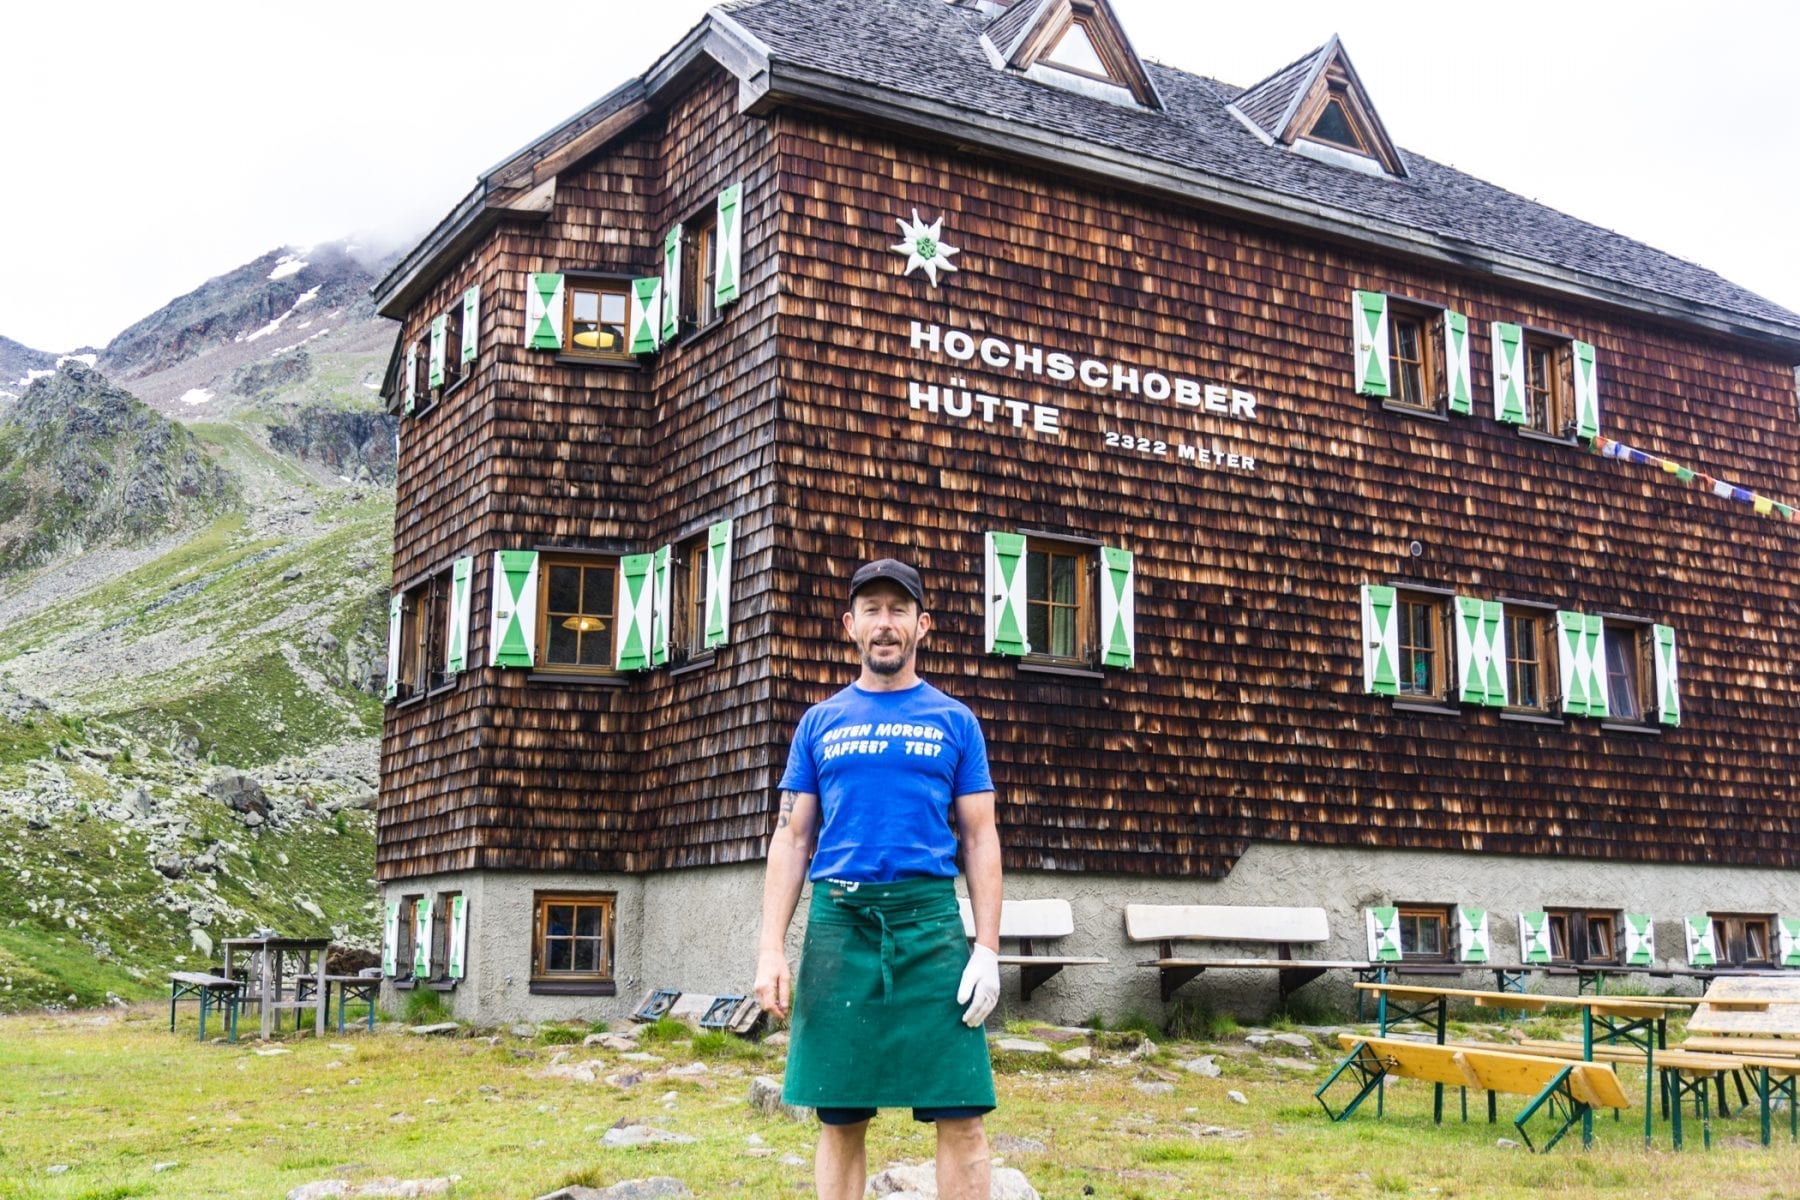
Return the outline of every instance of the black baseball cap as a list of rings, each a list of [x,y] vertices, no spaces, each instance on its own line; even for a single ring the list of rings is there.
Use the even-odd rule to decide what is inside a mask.
[[[886,558],[863,564],[852,576],[849,595],[852,599],[864,587],[879,580],[887,580],[901,587],[923,608],[925,602],[921,578],[914,568],[895,559]]]

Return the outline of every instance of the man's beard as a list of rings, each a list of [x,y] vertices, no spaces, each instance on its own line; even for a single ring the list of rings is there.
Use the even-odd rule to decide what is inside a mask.
[[[876,645],[872,644],[863,652],[863,664],[876,674],[884,676],[898,675],[906,665],[907,657],[904,653],[891,661],[878,661],[875,657]],[[885,645],[881,648],[890,648]]]

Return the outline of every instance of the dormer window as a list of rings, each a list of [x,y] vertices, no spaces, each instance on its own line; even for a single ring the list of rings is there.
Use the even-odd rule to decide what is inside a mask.
[[[1335,36],[1324,46],[1238,95],[1228,109],[1267,144],[1281,146],[1314,159],[1368,174],[1406,176],[1405,166],[1397,148],[1390,141],[1343,48]]]
[[[996,68],[1018,72],[1035,81],[1124,106],[1160,109],[1162,105],[1144,65],[1133,50],[1107,0],[1019,0],[1000,14],[984,31],[981,44]]]
[[[1359,154],[1368,154],[1367,148],[1357,134],[1345,109],[1343,99],[1336,95],[1332,95],[1306,135],[1310,138],[1334,144]]]
[[[1072,21],[1050,52],[1041,60],[1058,68],[1115,82],[1095,47],[1082,22]]]

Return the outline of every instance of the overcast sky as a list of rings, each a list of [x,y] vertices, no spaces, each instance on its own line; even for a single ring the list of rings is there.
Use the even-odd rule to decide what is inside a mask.
[[[0,283],[0,335],[54,352],[105,341],[174,297],[273,248],[346,237],[410,244],[467,192],[478,173],[644,68],[704,15],[706,0],[601,0],[550,6],[319,1],[293,6],[230,3],[13,0],[0,15]],[[1401,146],[1709,267],[1792,309],[1800,310],[1800,101],[1795,84],[1800,4],[1511,0],[1505,5],[1304,0],[1229,5],[1190,0],[1113,0],[1140,54],[1227,82],[1248,86],[1338,32],[1391,135]],[[555,17],[569,22],[559,33],[528,26]]]

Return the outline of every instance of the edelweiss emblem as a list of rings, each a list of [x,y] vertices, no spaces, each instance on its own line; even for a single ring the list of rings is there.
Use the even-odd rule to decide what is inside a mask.
[[[923,222],[914,208],[912,223],[902,218],[896,219],[906,240],[892,247],[893,251],[909,255],[903,275],[909,275],[916,269],[922,267],[928,275],[933,286],[938,284],[938,270],[953,271],[958,270],[949,260],[950,256],[960,253],[958,249],[941,241],[942,218],[928,226]]]

